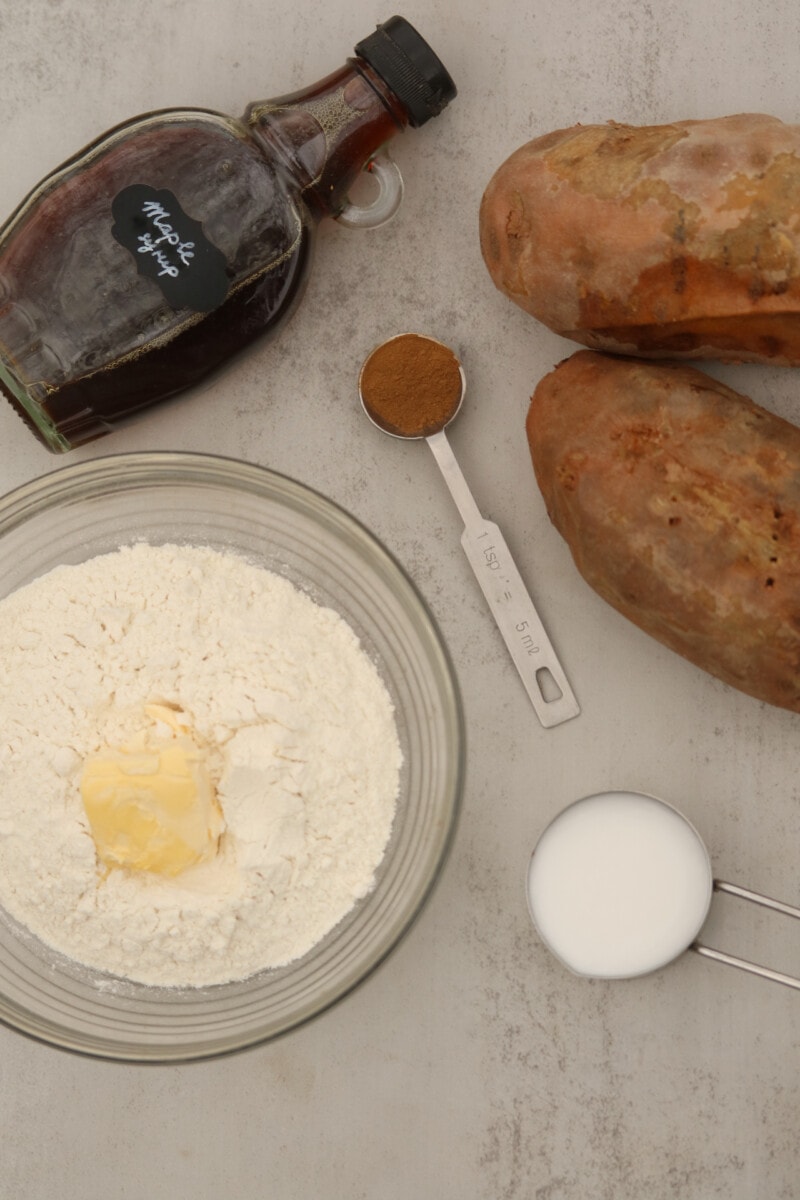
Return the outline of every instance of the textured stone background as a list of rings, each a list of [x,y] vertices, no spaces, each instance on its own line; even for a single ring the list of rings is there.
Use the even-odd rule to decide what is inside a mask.
[[[798,9],[793,0],[576,0],[412,1],[401,9],[432,42],[459,84],[460,97],[440,119],[394,145],[407,184],[404,205],[391,226],[367,234],[325,226],[306,302],[278,342],[239,363],[211,389],[150,415],[124,432],[71,455],[70,461],[134,449],[212,450],[277,467],[334,497],[378,533],[411,572],[441,622],[462,682],[469,734],[468,782],[457,840],[443,880],[419,923],[379,973],[331,1013],[279,1042],[224,1061],[182,1068],[141,1068],[82,1061],[0,1029],[1,1200],[210,1200],[214,1197],[361,1200],[786,1200],[799,1196],[797,1156],[800,996],[688,955],[660,974],[629,983],[586,983],[569,976],[541,947],[527,919],[523,886],[529,852],[545,821],[574,797],[611,786],[657,793],[685,808],[709,844],[719,875],[798,902],[798,718],[730,692],[628,626],[585,587],[546,517],[530,468],[522,424],[536,380],[572,349],[494,291],[479,256],[478,201],[492,171],[521,141],[564,125],[613,119],[645,123],[757,110],[797,120]],[[188,103],[238,114],[248,101],[287,92],[327,74],[389,10],[366,4],[219,0],[1,0],[0,209],[7,213],[46,172],[108,126],[145,110]],[[365,423],[354,400],[358,367],[378,340],[410,328],[440,336],[463,357],[470,390],[451,440],[482,510],[503,527],[584,705],[580,719],[546,733],[534,718],[458,546],[460,524],[431,457],[422,446],[389,441]],[[788,970],[800,970],[797,932],[717,900],[708,938]],[[0,485],[3,491],[58,466],[8,410],[0,412]],[[751,367],[711,370],[769,407],[800,420],[797,374]]]

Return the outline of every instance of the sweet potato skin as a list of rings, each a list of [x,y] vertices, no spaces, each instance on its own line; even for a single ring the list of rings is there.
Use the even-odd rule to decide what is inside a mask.
[[[527,431],[534,470],[551,519],[568,544],[579,572],[603,599],[647,633],[725,683],[770,704],[800,712],[800,430],[690,366],[664,366],[580,350],[538,383],[528,412]]]
[[[800,366],[800,128],[759,113],[646,127],[617,124],[578,126],[550,133],[521,147],[502,164],[487,186],[480,208],[480,242],[485,262],[497,288],[556,333],[596,349],[647,357],[709,358]]]

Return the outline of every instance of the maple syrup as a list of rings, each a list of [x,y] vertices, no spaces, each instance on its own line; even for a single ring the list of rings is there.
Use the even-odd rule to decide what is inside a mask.
[[[143,409],[205,381],[247,347],[269,336],[288,318],[302,296],[312,259],[315,228],[321,217],[341,215],[348,208],[348,191],[381,146],[400,129],[419,126],[442,110],[457,92],[449,74],[418,33],[403,18],[394,17],[361,42],[345,66],[302,92],[250,105],[240,120],[202,109],[174,109],[149,114],[115,127],[51,174],[25,199],[0,232],[0,389],[49,450],[64,451],[107,433]]]

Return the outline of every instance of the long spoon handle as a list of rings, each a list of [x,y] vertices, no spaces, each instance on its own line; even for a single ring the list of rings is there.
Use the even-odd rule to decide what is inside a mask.
[[[580,708],[563,669],[499,528],[482,517],[444,433],[440,432],[426,439],[434,455],[465,525],[461,541],[464,550],[541,724],[547,729],[579,715]]]

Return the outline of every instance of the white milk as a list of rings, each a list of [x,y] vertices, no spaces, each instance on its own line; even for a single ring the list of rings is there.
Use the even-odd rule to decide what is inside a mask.
[[[580,975],[609,978],[640,975],[666,964],[692,944],[704,921],[710,904],[713,882],[708,854],[697,832],[674,808],[654,798],[636,793],[610,792],[588,797],[569,806],[546,828],[532,855],[527,882],[530,913],[543,940],[565,965]]]

